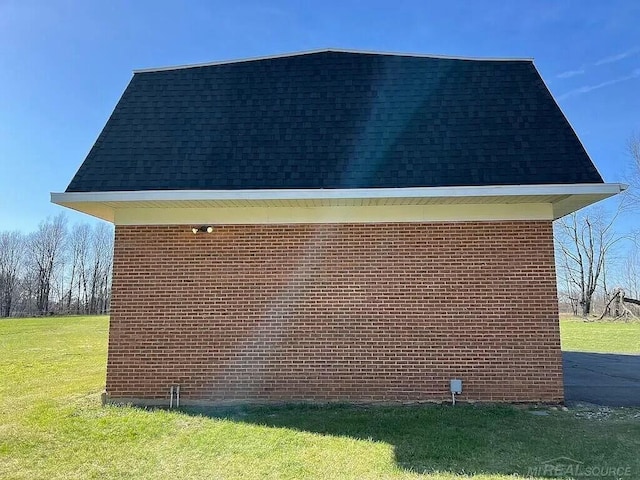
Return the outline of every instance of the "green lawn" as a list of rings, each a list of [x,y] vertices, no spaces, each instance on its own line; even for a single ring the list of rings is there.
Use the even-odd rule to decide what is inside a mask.
[[[443,406],[358,408],[343,405],[324,407],[296,406],[182,412],[99,406],[99,396],[103,387],[106,353],[107,317],[76,317],[38,319],[0,320],[0,479],[147,478],[151,479],[262,478],[446,479],[461,478],[486,479],[542,478],[528,474],[548,460],[567,457],[583,463],[580,468],[618,468],[623,478],[640,478],[640,410],[634,409],[564,411],[541,408],[547,416],[532,415],[531,409],[506,406]],[[576,334],[591,328],[591,324],[564,321],[563,328],[564,341],[573,347],[591,346],[595,340]],[[638,323],[625,333],[620,349],[628,349],[629,336],[638,335]]]
[[[640,354],[640,322],[624,322],[616,321],[586,322],[581,318],[563,318],[560,324],[561,328],[562,349],[566,351],[576,351],[610,353],[617,353]]]

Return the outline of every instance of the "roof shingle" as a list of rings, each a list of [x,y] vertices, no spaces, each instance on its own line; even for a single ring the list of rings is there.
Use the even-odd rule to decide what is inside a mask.
[[[325,51],[317,53],[206,66],[136,73],[96,142],[66,191],[70,192],[160,190],[224,190],[233,189],[352,188],[602,183],[600,176],[531,61],[466,60]]]

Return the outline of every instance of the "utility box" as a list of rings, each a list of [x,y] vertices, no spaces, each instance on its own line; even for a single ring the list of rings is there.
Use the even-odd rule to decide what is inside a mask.
[[[462,392],[462,380],[460,379],[451,379],[450,382],[450,387],[451,393],[456,394],[461,394]]]

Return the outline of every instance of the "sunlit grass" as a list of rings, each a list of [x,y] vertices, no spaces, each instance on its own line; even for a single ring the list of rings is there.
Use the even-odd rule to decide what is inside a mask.
[[[0,320],[0,479],[106,479],[129,478],[167,479],[246,478],[350,478],[505,479],[524,478],[544,461],[564,456],[589,464],[629,467],[634,474],[629,478],[640,478],[640,410],[621,409],[592,417],[588,411],[565,411],[544,408],[546,416],[531,415],[530,409],[507,406],[475,406],[357,407],[342,405],[319,407],[298,405],[186,411],[147,410],[130,407],[100,407],[99,396],[104,384],[108,320],[105,316]]]
[[[640,321],[631,322],[617,321],[586,321],[581,318],[564,318],[560,321],[562,345],[562,349],[566,351],[574,351],[608,353],[640,354]]]

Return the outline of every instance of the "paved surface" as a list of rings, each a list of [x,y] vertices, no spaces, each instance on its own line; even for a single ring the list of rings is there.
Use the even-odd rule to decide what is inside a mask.
[[[565,399],[568,403],[585,402],[601,405],[612,406],[640,406],[640,355],[607,354],[578,352],[563,352],[563,358],[565,393]]]

